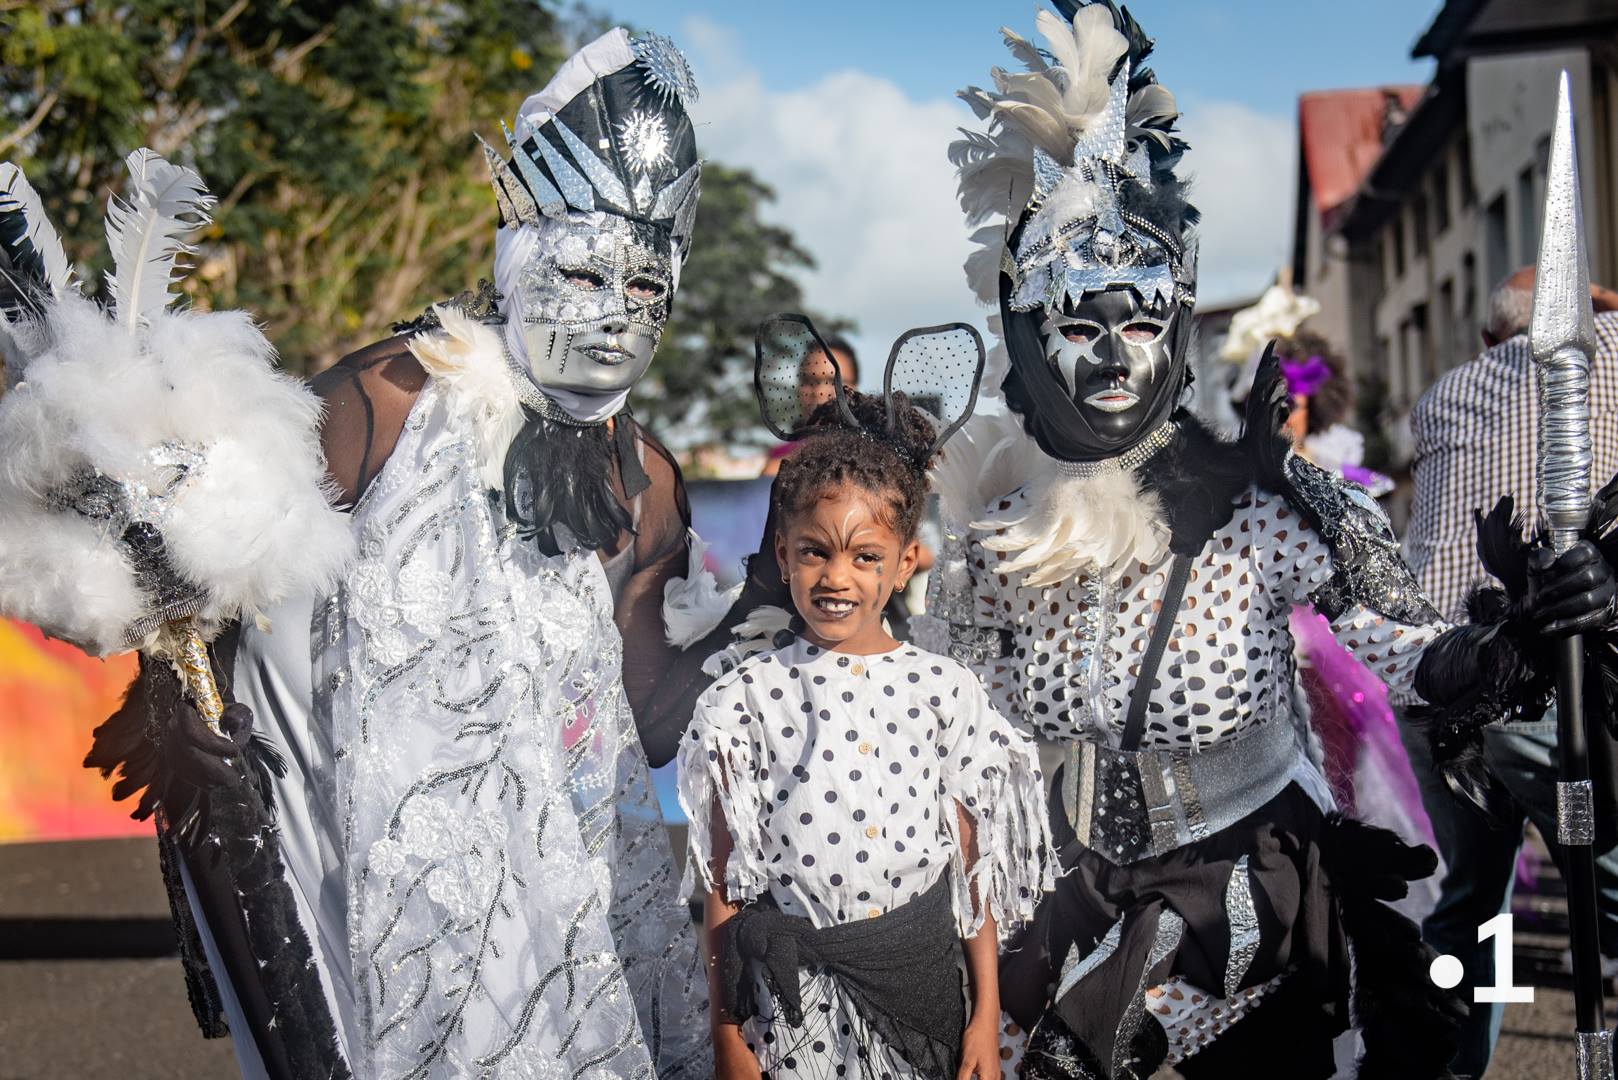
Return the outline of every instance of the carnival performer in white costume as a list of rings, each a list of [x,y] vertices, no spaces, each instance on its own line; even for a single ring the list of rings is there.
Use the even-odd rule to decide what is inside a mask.
[[[647,754],[667,760],[706,677],[667,638],[662,609],[681,615],[692,543],[678,468],[623,404],[657,348],[692,235],[700,169],[685,103],[697,93],[685,60],[666,39],[618,29],[585,46],[519,112],[506,157],[485,146],[500,212],[493,287],[436,308],[402,335],[350,356],[314,383],[328,410],[322,435],[331,480],[350,509],[357,556],[335,594],[289,602],[242,626],[238,648],[225,641],[217,659],[230,693],[292,764],[275,788],[285,875],[296,901],[288,932],[310,940],[314,962],[302,980],[255,985],[256,948],[219,949],[214,925],[233,899],[197,905],[211,977],[194,965],[201,986],[216,989],[248,1075],[399,1077],[707,1077],[712,1069],[705,1034],[706,985],[648,772]],[[289,999],[329,1012],[335,1037],[318,1070],[287,1066],[286,1046],[315,1036],[276,1023]],[[147,713],[134,693],[123,726]],[[253,898],[233,892],[252,924]]]
[[[975,668],[1003,714],[1065,750],[1050,806],[1064,873],[1024,936],[1001,959],[1001,1002],[1028,1037],[1022,1077],[1146,1078],[1168,1061],[1187,1077],[1333,1075],[1333,1038],[1353,1023],[1365,1036],[1360,1076],[1446,1077],[1456,1008],[1426,979],[1428,960],[1413,926],[1384,904],[1434,867],[1432,852],[1334,814],[1297,701],[1289,613],[1311,602],[1343,644],[1384,679],[1436,701],[1492,677],[1475,643],[1441,623],[1403,564],[1384,518],[1366,493],[1289,452],[1286,385],[1273,358],[1261,365],[1240,442],[1218,439],[1183,408],[1195,287],[1195,216],[1174,171],[1183,151],[1173,98],[1142,65],[1152,45],[1130,16],[1110,3],[1063,3],[1067,18],[1040,13],[1041,47],[1003,31],[1025,72],[994,71],[994,89],[962,93],[990,127],[953,145],[963,203],[981,246],[967,266],[981,299],[999,305],[1007,414],[981,414],[946,446],[937,477],[949,537],[918,643],[939,640]],[[1544,590],[1497,627],[1503,635],[1559,634],[1608,619],[1612,571],[1588,543],[1545,572]]]

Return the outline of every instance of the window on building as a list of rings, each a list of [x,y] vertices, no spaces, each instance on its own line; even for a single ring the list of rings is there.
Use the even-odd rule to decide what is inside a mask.
[[[1407,392],[1410,384],[1409,373],[1411,369],[1412,343],[1412,322],[1408,317],[1399,324],[1396,362],[1390,366],[1390,393],[1395,401],[1402,406],[1412,401],[1413,397]]]
[[[1463,131],[1458,142],[1456,158],[1458,171],[1460,205],[1464,208],[1470,207],[1476,202],[1477,194],[1474,181],[1469,133]]]
[[[1456,364],[1456,343],[1459,336],[1456,324],[1457,316],[1455,300],[1456,288],[1454,279],[1447,279],[1441,283],[1438,292],[1438,320],[1436,326],[1436,363],[1438,375]]]
[[[1396,215],[1392,220],[1388,234],[1393,258],[1393,270],[1392,277],[1396,282],[1404,277],[1405,269],[1404,225],[1402,215]]]
[[[1527,166],[1518,174],[1516,188],[1519,241],[1519,253],[1515,264],[1524,265],[1536,261],[1538,250],[1538,203],[1535,197],[1534,166]]]
[[[1463,257],[1459,284],[1460,306],[1457,328],[1458,342],[1456,363],[1461,362],[1468,358],[1476,347],[1479,339],[1479,305],[1480,287],[1476,255],[1468,251]]]
[[[1413,306],[1409,322],[1411,333],[1407,389],[1409,400],[1414,402],[1436,376],[1431,364],[1429,305],[1422,303]]]
[[[1504,279],[1515,268],[1510,256],[1506,197],[1503,192],[1489,204],[1485,212],[1484,232],[1485,248],[1485,270],[1487,277],[1480,287],[1486,291],[1493,288],[1494,284]]]
[[[1412,239],[1415,257],[1420,258],[1428,253],[1429,200],[1426,190],[1419,190],[1411,201]]]
[[[1450,174],[1447,162],[1441,160],[1431,176],[1434,219],[1434,236],[1442,236],[1449,227],[1451,220],[1450,185]]]

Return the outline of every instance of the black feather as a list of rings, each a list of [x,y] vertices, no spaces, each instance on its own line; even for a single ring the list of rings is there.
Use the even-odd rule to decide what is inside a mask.
[[[1177,554],[1196,554],[1211,535],[1230,520],[1238,500],[1252,482],[1252,468],[1244,446],[1221,438],[1183,409],[1175,414],[1177,429],[1173,441],[1139,469],[1138,474],[1144,487],[1158,494],[1171,530],[1170,549]]]
[[[525,407],[526,423],[511,444],[504,463],[505,497],[508,518],[518,524],[525,539],[533,540],[545,555],[554,556],[575,546],[585,549],[601,549],[632,529],[632,518],[615,491],[616,448],[613,436],[604,424],[583,427],[552,421]]]
[[[18,204],[0,199],[0,311],[10,320],[26,314],[36,316],[41,312],[41,298],[50,295],[45,260],[27,237],[30,222]]]
[[[1327,821],[1321,848],[1322,866],[1333,891],[1352,950],[1354,975],[1353,1012],[1365,1043],[1357,1075],[1364,1080],[1448,1080],[1452,1075],[1447,1066],[1456,1049],[1458,1032],[1468,1009],[1459,994],[1436,987],[1428,973],[1436,952],[1422,941],[1416,925],[1382,901],[1405,896],[1409,882],[1430,876],[1438,862],[1430,847],[1406,845],[1396,834],[1333,814]]]
[[[1474,509],[1477,534],[1477,552],[1484,569],[1503,584],[1510,597],[1526,597],[1528,582],[1528,557],[1531,547],[1524,537],[1523,517],[1515,512],[1513,496],[1507,493],[1486,516]]]

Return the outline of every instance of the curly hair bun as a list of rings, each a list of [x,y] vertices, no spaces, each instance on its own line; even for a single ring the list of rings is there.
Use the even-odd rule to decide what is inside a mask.
[[[849,485],[886,498],[890,510],[889,523],[906,543],[915,537],[926,503],[929,486],[927,471],[934,457],[935,424],[901,392],[893,394],[893,425],[889,428],[887,402],[876,396],[854,391],[847,396],[847,406],[858,426],[849,427],[836,401],[823,404],[811,415],[806,436],[783,463],[774,486],[774,500],[779,514],[800,513],[830,492]]]

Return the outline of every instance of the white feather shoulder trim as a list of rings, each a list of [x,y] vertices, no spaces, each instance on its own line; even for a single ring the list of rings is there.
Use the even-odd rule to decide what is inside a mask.
[[[524,422],[520,399],[512,383],[500,331],[466,315],[457,306],[439,305],[433,307],[441,322],[441,330],[412,337],[407,346],[429,375],[442,383],[455,413],[469,419],[476,429],[480,477],[489,488],[503,489],[505,455]]]
[[[945,521],[955,528],[981,531],[984,548],[1016,555],[997,569],[1026,574],[1026,584],[1042,587],[1086,573],[1120,574],[1138,561],[1153,566],[1167,554],[1169,534],[1159,499],[1142,491],[1133,473],[1115,473],[1083,478],[1064,475],[1057,464],[1023,430],[1019,418],[1010,413],[983,413],[975,415],[948,443],[932,475]]]

